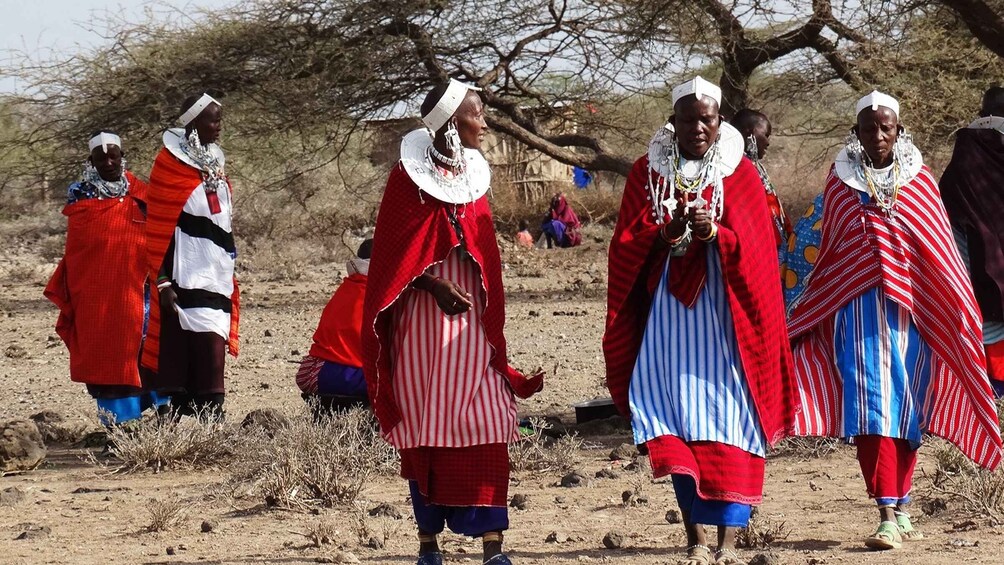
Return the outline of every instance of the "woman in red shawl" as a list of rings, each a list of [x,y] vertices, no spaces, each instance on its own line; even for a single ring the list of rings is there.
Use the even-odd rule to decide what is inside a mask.
[[[545,217],[542,223],[541,228],[546,238],[547,247],[552,249],[555,244],[561,247],[573,247],[581,244],[581,223],[573,209],[568,203],[564,193],[556,193],[552,199],[549,212]]]
[[[56,329],[70,352],[70,380],[84,383],[108,422],[119,424],[139,418],[144,409],[167,401],[144,389],[139,366],[139,355],[145,330],[148,289],[145,265],[147,185],[126,171],[120,137],[109,130],[94,132],[89,143],[90,152],[81,180],[70,186],[63,214],[69,218],[65,253],[45,290],[45,296],[60,308]]]
[[[731,125],[722,122],[717,108],[721,90],[699,77],[673,89],[674,117],[652,140],[648,154],[637,161],[625,187],[620,213],[609,253],[608,316],[603,342],[608,386],[620,412],[631,417],[635,441],[647,448],[655,477],[671,476],[687,533],[687,565],[706,565],[713,561],[703,525],[718,527],[716,564],[741,563],[735,552],[735,528],[748,525],[752,505],[761,503],[766,449],[789,432],[793,415],[790,402],[791,356],[786,335],[775,236],[757,168],[743,155],[742,137]]]
[[[502,552],[502,531],[508,528],[507,491],[509,476],[508,442],[518,438],[515,396],[527,397],[542,388],[542,372],[526,377],[508,365],[503,327],[505,318],[500,256],[486,195],[491,172],[479,149],[487,129],[477,89],[454,80],[432,90],[421,107],[426,128],[410,132],[402,141],[401,162],[391,171],[376,223],[363,318],[364,370],[371,402],[383,435],[401,453],[401,475],[408,480],[419,534],[419,565],[441,565],[443,558],[436,539],[447,524],[454,532],[483,539],[485,564],[506,565],[512,563]]]

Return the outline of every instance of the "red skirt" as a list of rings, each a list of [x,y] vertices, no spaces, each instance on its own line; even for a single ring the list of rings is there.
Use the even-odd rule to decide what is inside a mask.
[[[868,493],[870,498],[902,499],[909,495],[912,485],[912,476],[917,460],[917,450],[911,449],[907,440],[875,435],[863,435],[854,437],[858,458]]]
[[[677,436],[665,435],[646,442],[654,477],[658,478],[673,474],[691,475],[696,484],[698,496],[702,499],[756,505],[761,504],[766,460],[736,447],[717,442],[704,441],[686,442]]]
[[[1004,340],[996,343],[985,345],[987,365],[987,371],[990,378],[999,381],[1004,381]]]
[[[495,443],[458,448],[424,447],[399,450],[401,461],[401,477],[417,482],[419,490],[426,498],[429,504],[448,506],[506,506],[510,471],[508,449],[506,443]]]

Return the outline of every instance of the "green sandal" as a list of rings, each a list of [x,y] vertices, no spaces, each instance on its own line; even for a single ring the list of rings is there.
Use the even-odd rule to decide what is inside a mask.
[[[878,550],[901,549],[903,539],[898,524],[891,521],[882,521],[879,525],[877,531],[870,537],[866,539],[865,546],[872,549]]]
[[[895,512],[898,527],[900,531],[902,539],[905,541],[914,541],[924,539],[924,535],[919,530],[915,529],[910,520],[910,515],[905,512]]]

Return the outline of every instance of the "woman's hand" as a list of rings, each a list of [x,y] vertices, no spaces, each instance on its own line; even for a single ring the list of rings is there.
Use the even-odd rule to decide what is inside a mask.
[[[708,240],[713,236],[714,232],[713,223],[709,211],[701,207],[697,207],[690,210],[690,219],[695,236],[701,240]]]
[[[447,279],[439,278],[429,285],[428,290],[436,300],[439,307],[446,315],[451,316],[466,312],[473,307],[472,296],[457,284]]]
[[[677,200],[677,206],[673,214],[673,219],[661,228],[662,232],[661,235],[665,241],[677,240],[684,235],[689,218],[686,212],[686,207],[682,200]]]
[[[172,286],[166,286],[163,288],[159,289],[159,294],[160,306],[162,314],[165,312],[174,312],[176,307],[177,295]]]

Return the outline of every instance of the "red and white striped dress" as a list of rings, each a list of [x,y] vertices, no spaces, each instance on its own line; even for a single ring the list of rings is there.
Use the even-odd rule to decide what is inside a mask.
[[[477,263],[458,248],[453,248],[444,262],[433,265],[425,272],[454,282],[472,295],[473,308],[464,313],[452,316],[445,315],[430,292],[407,288],[395,309],[391,356],[393,364],[393,394],[401,413],[401,420],[390,433],[388,439],[397,449],[424,447],[445,447],[454,448],[508,442],[517,437],[516,401],[503,376],[489,366],[492,351],[480,319],[484,308],[484,291]]]

